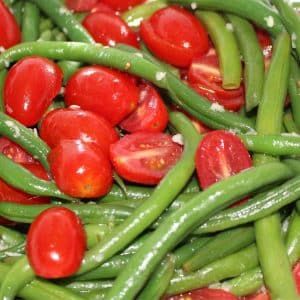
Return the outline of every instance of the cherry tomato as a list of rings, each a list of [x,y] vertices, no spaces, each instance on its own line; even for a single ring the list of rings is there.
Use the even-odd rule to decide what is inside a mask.
[[[152,52],[161,59],[171,64],[181,67],[187,67],[191,63],[192,59],[205,53],[209,47],[208,36],[206,31],[198,19],[186,10],[176,6],[169,6],[156,11],[149,19],[142,21],[140,28],[140,33],[143,40]]]
[[[133,112],[125,119],[120,123],[120,127],[125,130],[132,133],[133,132],[141,131],[152,132],[162,132],[166,128],[168,121],[168,112],[166,106],[163,101],[159,94],[153,86],[149,84],[145,83],[139,86],[140,93],[139,102],[137,109]]]
[[[121,0],[123,1],[117,0],[100,0],[102,4],[103,3],[106,4],[109,6],[113,9],[117,11],[123,11],[127,10],[132,7],[134,6],[142,3],[146,1],[144,0]]]
[[[65,93],[65,101],[67,105],[77,105],[84,109],[89,110],[101,115],[111,122],[113,126],[117,124],[122,120],[137,107],[139,96],[139,91],[132,78],[134,78],[127,74],[101,66],[88,66],[80,69],[71,77],[67,83]]]
[[[137,35],[127,24],[120,16],[109,13],[102,12],[97,12],[89,13],[83,20],[82,24],[92,36],[96,42],[100,43],[104,45],[113,46],[118,43],[128,44],[134,47],[139,48],[138,38]]]
[[[156,184],[160,181],[173,165],[177,162],[181,155],[182,151],[182,147],[172,141],[172,137],[170,135],[162,133],[154,133],[138,132],[136,133],[128,134],[115,143],[110,146],[110,157],[114,167],[120,176],[129,181],[138,183],[151,185]]]
[[[293,272],[294,278],[296,285],[299,296],[300,294],[300,261],[296,263],[293,268]]]
[[[268,32],[259,27],[255,27],[256,33],[258,39],[264,55],[264,57],[270,59],[272,55],[272,51],[273,45],[272,47],[272,42],[268,33]]]
[[[98,2],[98,0],[66,0],[65,4],[67,8],[75,12],[77,12],[90,11]]]
[[[207,133],[201,141],[196,152],[196,168],[200,186],[205,189],[216,182],[235,174],[243,170],[252,166],[251,158],[242,141],[233,133],[222,130],[216,130]]]
[[[3,1],[4,0],[0,0],[0,29],[1,27],[0,34],[0,49],[2,48],[6,49],[11,47],[21,42],[21,33],[18,25],[13,15],[10,11],[5,5]],[[0,52],[1,54],[1,49]]]
[[[104,153],[108,155],[110,144],[118,140],[118,136],[113,126],[103,117],[92,112],[83,110],[82,109],[70,106],[72,107],[53,110],[44,117],[41,123],[40,130],[40,136],[49,146],[51,148],[55,147],[62,139],[79,139],[83,142],[91,143],[95,143],[100,146]]]
[[[260,293],[256,293],[252,295],[247,296],[242,298],[244,300],[271,300],[271,298],[268,292],[262,292]]]
[[[75,273],[79,268],[85,252],[86,246],[86,241],[85,232],[80,220],[71,210],[63,207],[52,207],[39,214],[30,226],[27,238],[26,251],[30,264],[37,275],[46,278],[59,278],[69,276]]]
[[[24,58],[17,62],[9,71],[6,78],[4,86],[4,101],[6,113],[26,126],[33,126],[38,122],[48,107],[53,99],[60,91],[63,74],[61,70],[54,62],[42,57],[33,56]]]
[[[116,14],[116,11],[111,8],[111,7],[106,4],[102,3],[97,3],[96,6],[95,4],[91,10],[92,13],[96,12],[100,12],[108,14]]]
[[[89,198],[98,197],[106,194],[111,188],[113,179],[112,168],[108,158],[102,151],[100,147],[92,143],[84,143],[79,140],[61,140],[50,152],[48,157],[50,165],[50,170],[57,185],[63,192],[74,197],[85,198]]]

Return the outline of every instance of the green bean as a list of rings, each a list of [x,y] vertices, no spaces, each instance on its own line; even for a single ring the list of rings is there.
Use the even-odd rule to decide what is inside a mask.
[[[213,237],[205,246],[201,248],[191,257],[183,263],[183,269],[187,272],[191,272],[196,270],[216,260],[224,257],[238,251],[254,242],[255,242],[255,238],[254,231],[252,227],[239,227],[226,231],[222,232]]]
[[[0,251],[0,260],[2,260],[6,259],[10,257],[17,257],[23,255],[25,252],[25,241],[23,241],[16,245],[9,248],[3,249],[5,250]]]
[[[246,111],[248,112],[257,106],[261,99],[262,95],[264,79],[264,59],[262,51],[257,37],[255,31],[253,27],[248,21],[237,16],[231,14],[227,14],[227,17],[233,26],[233,30],[238,42],[240,51],[243,58],[244,64],[244,73],[245,95],[245,103]]]
[[[60,61],[57,63],[60,68],[62,69],[63,73],[63,81],[64,85],[65,85],[71,76],[80,68],[82,64],[79,62],[75,61],[71,61],[63,60],[64,61]]]
[[[232,176],[214,184],[193,198],[183,206],[168,217],[145,242],[142,248],[135,254],[116,280],[114,286],[109,292],[107,297],[111,300],[120,299],[132,299],[141,288],[155,267],[161,260],[167,252],[172,250],[180,241],[198,225],[204,222],[210,216],[243,196],[256,189],[269,183],[273,180],[278,180],[283,174],[282,172],[285,168],[287,178],[292,175],[287,167],[279,163],[271,163],[263,166],[248,169],[236,175]],[[282,171],[274,170],[278,168],[282,169]],[[277,178],[271,178],[271,174]]]
[[[90,292],[93,291],[99,292],[99,291],[111,288],[113,284],[113,281],[111,280],[104,280],[102,281],[98,280],[96,281],[76,281],[65,285],[65,287],[73,291],[84,295],[85,294]]]
[[[300,128],[300,84],[299,86],[300,78],[300,69],[296,60],[291,56],[290,67],[290,74],[288,86],[288,90],[290,98],[292,111],[294,120],[298,128]]]
[[[52,30],[52,34],[53,36],[55,41],[66,41],[67,39],[66,35],[57,28],[55,28]]]
[[[38,8],[35,4],[29,2],[25,2],[27,3],[24,3],[24,8],[22,20],[22,42],[28,42],[35,41],[39,38],[40,32],[39,33],[40,16],[40,12]]]
[[[21,26],[22,20],[22,14],[23,14],[22,12],[24,4],[23,1],[18,1],[14,3],[11,6],[13,13],[13,14],[18,25]]]
[[[87,224],[83,227],[85,228],[86,236],[87,249],[89,249],[93,247],[95,245],[111,230],[111,226],[110,226],[106,224]],[[1,210],[0,208],[0,212],[1,214]]]
[[[287,251],[291,265],[293,265],[297,262],[300,257],[300,217],[297,211],[294,211],[291,217],[290,223],[288,229],[286,239],[286,245]]]
[[[41,17],[40,19],[39,30],[41,33],[47,30],[49,30],[53,29],[54,25],[52,21],[48,18]]]
[[[220,70],[222,78],[222,87],[225,89],[235,89],[240,87],[242,74],[242,69],[239,50],[236,39],[232,32],[226,27],[226,23],[223,17],[219,14],[215,12],[207,11],[196,11],[196,15],[202,22],[206,28],[213,43],[216,48],[220,64]]]
[[[7,71],[5,70],[1,70],[0,73],[0,112],[4,112],[4,105],[3,90],[5,79],[7,75]]]
[[[281,161],[286,164],[295,174],[299,175],[300,173],[300,160],[296,159],[288,158],[285,159]]]
[[[52,41],[54,38],[52,34],[52,32],[49,28],[48,30],[43,31],[40,35],[38,39],[38,42]]]
[[[25,239],[24,235],[14,230],[1,225],[0,226],[0,236],[1,242],[0,247],[0,251],[2,251],[14,246],[24,241]]]
[[[295,122],[294,123],[293,114],[289,111],[285,113],[283,117],[283,122],[285,127],[287,131],[287,132],[291,133],[295,133],[299,134],[300,132]]]

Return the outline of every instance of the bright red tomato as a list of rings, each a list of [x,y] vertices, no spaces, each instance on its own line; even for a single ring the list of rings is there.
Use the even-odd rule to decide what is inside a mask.
[[[69,276],[75,273],[80,266],[86,249],[86,241],[85,232],[80,220],[71,210],[61,207],[52,207],[39,214],[30,226],[27,238],[26,251],[30,264],[37,275],[46,278],[59,278]]]
[[[293,272],[294,278],[296,285],[299,296],[300,294],[300,261],[296,263],[293,268]]]
[[[24,58],[17,62],[9,71],[4,84],[4,101],[6,113],[26,126],[33,126],[38,122],[54,98],[60,91],[63,75],[61,69],[53,62],[48,59],[41,57],[34,56]]]
[[[112,168],[108,158],[103,152],[100,147],[92,143],[84,143],[79,140],[61,140],[50,152],[48,157],[50,165],[50,170],[57,185],[63,192],[74,197],[83,198],[92,198],[104,195],[110,190],[113,180]]]
[[[65,101],[67,105],[77,105],[84,109],[92,111],[104,117],[114,125],[118,124],[122,120],[137,107],[139,96],[139,90],[132,79],[133,77],[127,74],[101,66],[88,66],[80,69],[71,77],[67,83],[65,93]]]
[[[256,33],[257,36],[261,47],[263,51],[264,57],[270,59],[272,55],[272,51],[273,45],[272,47],[272,42],[268,33],[268,32],[259,27],[255,27]]]
[[[98,0],[66,0],[65,4],[67,8],[75,12],[77,12],[90,11],[98,2]]]
[[[119,124],[121,128],[129,132],[145,131],[148,132],[162,132],[166,127],[168,123],[168,111],[164,102],[155,88],[151,84],[144,83],[139,86],[140,93],[139,102],[137,109],[133,112],[125,119]]]
[[[91,143],[95,143],[100,146],[104,153],[108,154],[110,145],[118,140],[118,136],[116,131],[112,125],[103,117],[92,112],[70,106],[72,107],[66,108],[56,109],[47,114],[42,120],[40,128],[40,136],[49,146],[51,148],[55,147],[62,139],[79,139],[83,142]]]
[[[114,10],[109,6],[103,3],[97,3],[96,6],[95,4],[91,10],[92,13],[96,12],[100,12],[108,14],[116,14],[116,11]]]
[[[205,189],[216,182],[240,172],[241,171],[252,166],[251,158],[242,141],[234,134],[230,132],[222,130],[216,130],[207,133],[201,141],[196,152],[196,168],[200,186]]]
[[[170,135],[162,133],[154,133],[138,132],[136,133],[128,134],[115,143],[110,146],[110,157],[114,167],[120,176],[129,181],[138,183],[151,185],[156,184],[160,181],[173,165],[177,162],[181,155],[182,151],[182,147],[172,141],[172,137]]]
[[[268,292],[262,292],[260,293],[256,293],[252,295],[247,296],[242,298],[244,300],[271,300],[271,298]]]
[[[161,59],[171,64],[181,67],[187,67],[191,63],[193,58],[204,54],[209,48],[208,36],[206,31],[198,19],[186,10],[176,6],[168,6],[157,11],[148,19],[141,23],[140,32],[142,39],[154,54]]]
[[[131,7],[135,6],[144,2],[146,1],[144,0],[121,0],[123,1],[117,0],[100,0],[102,4],[103,3],[106,4],[112,8],[113,9],[117,11],[124,11],[130,8]]]
[[[92,36],[96,42],[100,43],[104,45],[113,46],[118,43],[128,44],[134,47],[139,48],[138,38],[137,35],[127,24],[120,16],[109,13],[102,12],[97,12],[89,13],[83,20],[82,24]]]
[[[0,0],[0,29],[1,27],[0,34],[0,49],[2,48],[6,49],[15,45],[21,42],[21,33],[18,25],[13,15],[5,5],[3,1],[4,0]],[[0,52],[1,54],[1,49]]]

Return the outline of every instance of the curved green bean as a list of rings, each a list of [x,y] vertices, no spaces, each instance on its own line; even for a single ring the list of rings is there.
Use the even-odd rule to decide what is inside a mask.
[[[22,24],[22,42],[28,42],[35,41],[39,38],[40,34],[39,30],[40,18],[40,12],[38,8],[35,4],[29,2],[25,2],[23,7]]]
[[[300,68],[296,60],[293,56],[291,56],[290,67],[290,74],[288,86],[288,90],[291,102],[291,106],[293,115],[293,118],[298,128],[300,128],[300,88],[299,84],[300,80]]]
[[[7,71],[5,70],[1,70],[0,73],[0,112],[3,112],[4,110],[4,103],[3,94],[3,90],[5,79],[7,75]]]

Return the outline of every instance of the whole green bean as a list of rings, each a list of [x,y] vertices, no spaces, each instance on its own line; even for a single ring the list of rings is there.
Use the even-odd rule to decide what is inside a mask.
[[[1,70],[0,73],[0,112],[3,112],[4,110],[4,103],[3,94],[3,90],[5,79],[7,75],[7,71],[5,70]]]
[[[10,228],[0,225],[0,241],[1,239],[0,247],[0,251],[2,251],[19,244],[25,240],[25,238],[24,234]]]
[[[17,257],[23,255],[25,252],[25,241],[24,241],[9,248],[3,249],[5,250],[0,251],[0,260],[4,260],[11,257]]]
[[[22,42],[28,42],[35,41],[39,38],[40,34],[39,30],[40,18],[40,12],[38,7],[34,4],[29,2],[25,2],[24,5],[23,9],[22,24]]]
[[[299,134],[300,132],[293,118],[293,114],[289,111],[288,110],[285,114],[284,112],[283,121],[286,130],[290,133],[294,133]]]
[[[291,265],[293,265],[297,262],[300,257],[300,217],[297,211],[294,211],[291,217],[291,218],[287,233],[286,240],[285,244],[286,244],[287,251]]]
[[[290,67],[290,74],[288,86],[288,90],[290,98],[292,111],[294,120],[298,128],[300,128],[300,88],[299,84],[300,80],[300,68],[297,62],[293,56],[291,56]]]
[[[113,284],[113,281],[111,280],[104,280],[102,281],[99,280],[95,281],[75,281],[64,286],[67,288],[77,293],[85,295],[85,294],[90,292],[93,291],[99,292],[99,291],[111,288]]]
[[[112,226],[105,224],[87,224],[83,227],[85,228],[86,238],[87,249],[89,249],[93,247],[95,245],[107,234],[108,234],[112,227]],[[1,208],[0,210],[1,212]]]
[[[24,4],[23,1],[17,1],[15,2],[11,4],[10,4],[13,14],[18,25],[21,26],[22,22],[22,12]],[[11,2],[13,2],[12,0]]]
[[[69,79],[82,65],[80,62],[75,61],[63,60],[64,61],[60,61],[57,63],[59,67],[60,67],[63,72],[63,84],[65,85]]]
[[[291,170],[293,170],[294,173],[298,175],[299,173],[300,175],[300,160],[291,158],[285,158],[287,159],[283,159],[282,162],[283,162],[288,166],[289,166]]]

